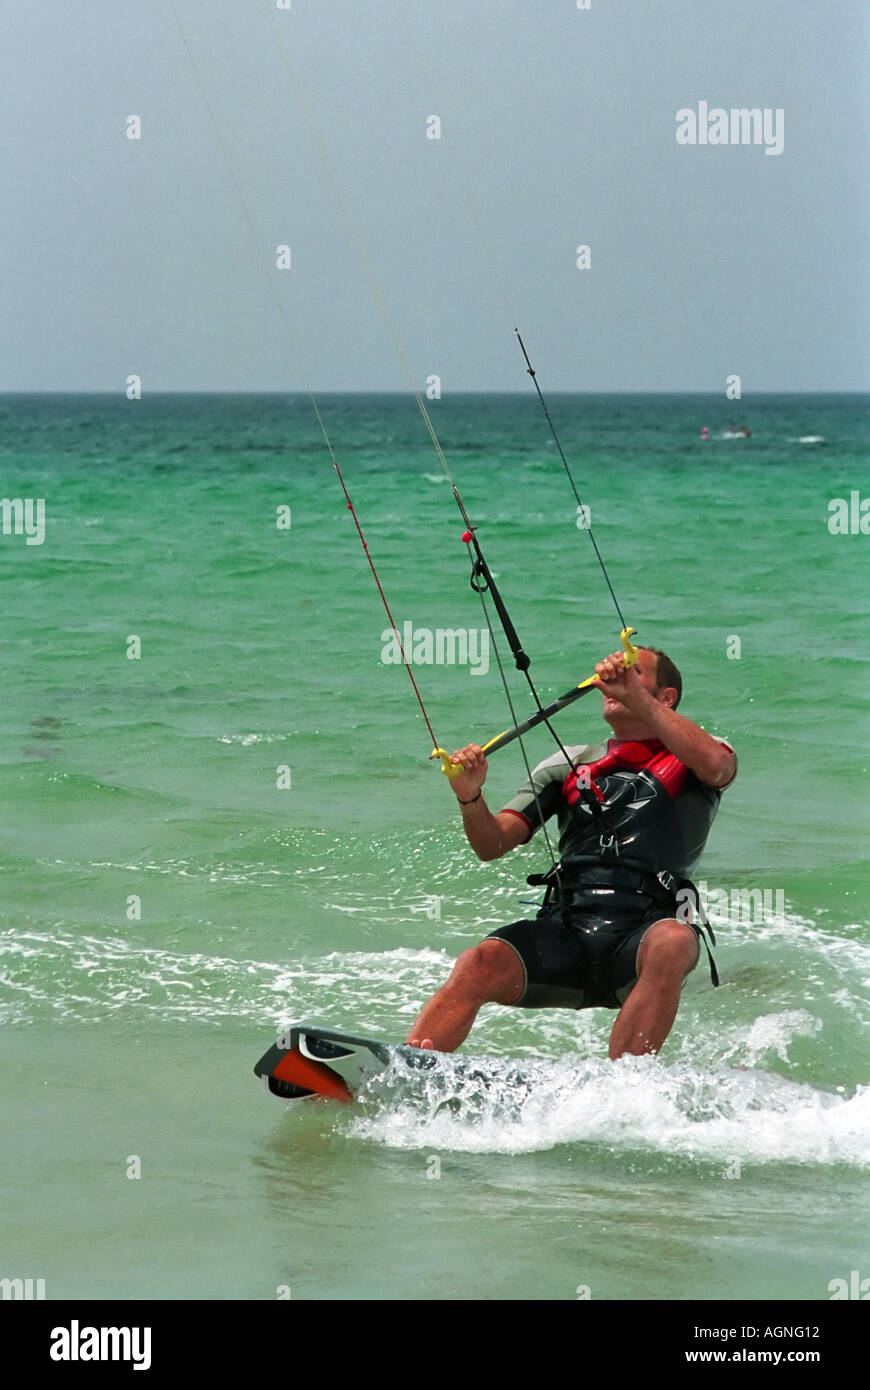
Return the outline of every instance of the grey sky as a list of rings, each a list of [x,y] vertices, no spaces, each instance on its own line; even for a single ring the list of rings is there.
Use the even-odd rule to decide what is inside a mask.
[[[436,93],[432,102],[393,0],[292,0],[291,10],[273,12],[418,383],[438,372],[445,391],[523,390],[527,384],[512,327],[459,180],[466,177],[517,319],[548,390],[721,390],[728,372],[740,372],[744,390],[866,390],[868,358],[868,8],[864,0],[594,1],[586,12],[568,0],[401,0]],[[1,390],[119,390],[130,372],[142,374],[143,390],[300,390],[304,384],[173,16],[173,0],[4,0],[0,65],[4,183]],[[271,272],[315,390],[405,390],[408,385],[259,0],[174,0],[265,256],[289,243],[293,269]],[[711,106],[784,108],[784,152],[768,157],[761,146],[679,146],[674,138],[678,108]],[[124,122],[131,113],[142,118],[142,140],[127,140]],[[576,269],[575,247],[591,245],[591,270]],[[441,116],[442,140],[426,139],[426,117]]]

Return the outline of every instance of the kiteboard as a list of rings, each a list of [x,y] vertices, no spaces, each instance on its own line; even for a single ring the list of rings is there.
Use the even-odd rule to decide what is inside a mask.
[[[269,1093],[284,1101],[301,1101],[320,1097],[345,1103],[351,1102],[372,1075],[388,1069],[398,1058],[414,1070],[429,1070],[437,1066],[441,1054],[431,1050],[384,1043],[311,1024],[292,1024],[260,1059],[253,1069]]]

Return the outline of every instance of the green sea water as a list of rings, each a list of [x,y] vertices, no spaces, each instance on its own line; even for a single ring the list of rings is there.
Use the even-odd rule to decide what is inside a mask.
[[[279,1029],[296,1018],[398,1040],[459,952],[496,926],[528,914],[525,876],[548,863],[539,839],[502,861],[480,865],[468,847],[405,671],[384,661],[386,617],[308,400],[298,396],[0,397],[1,495],[45,500],[44,541],[1,534],[3,701],[0,716],[0,1015],[4,1096],[2,1277],[45,1278],[47,1298],[271,1299],[284,1287],[297,1299],[574,1299],[580,1285],[600,1299],[828,1299],[828,1283],[857,1269],[868,1278],[868,791],[868,536],[830,532],[830,500],[869,495],[866,397],[755,397],[733,408],[710,396],[554,396],[549,403],[625,616],[643,643],[664,648],[684,671],[683,712],[733,743],[740,757],[698,874],[712,889],[782,893],[783,911],[767,921],[718,919],[719,990],[700,966],[687,983],[676,1025],[659,1059],[605,1061],[612,1014],[485,1009],[463,1052],[491,1057],[492,1086],[472,1095],[372,1092],[354,1106],[287,1109],[262,1091],[251,1067]],[[539,407],[528,395],[456,397],[432,404],[434,424],[546,699],[561,694],[618,644],[618,621]],[[413,402],[403,397],[323,397],[320,406],[397,623],[421,631],[482,629],[459,514]],[[511,722],[494,659],[485,670],[437,661],[413,667],[436,737],[449,748],[491,737]],[[509,799],[525,774],[517,744],[490,760],[489,804]],[[565,741],[592,742],[604,731],[595,695],[559,716]],[[533,1100],[522,1105],[507,1081],[512,1057],[538,1069]],[[507,666],[517,711],[530,713],[523,678]],[[538,730],[525,745],[535,761],[553,750]]]

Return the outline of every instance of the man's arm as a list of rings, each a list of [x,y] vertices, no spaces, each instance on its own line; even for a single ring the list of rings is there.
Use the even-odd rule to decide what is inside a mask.
[[[494,815],[487,806],[481,793],[480,799],[471,805],[462,807],[463,823],[468,841],[480,859],[485,862],[501,857],[529,839],[529,828],[520,816],[504,810]]]
[[[729,784],[736,774],[736,759],[733,753],[696,724],[653,696],[645,687],[634,669],[623,670],[621,652],[595,665],[598,687],[628,708],[668,749],[694,772],[701,782],[717,789]]]
[[[736,774],[736,759],[734,753],[692,721],[671,708],[658,702],[643,689],[644,700],[639,701],[643,709],[642,718],[669,750],[693,771],[702,783],[715,788],[723,788],[731,782]]]
[[[529,826],[519,815],[504,811],[493,815],[483,798],[482,787],[487,773],[487,759],[478,745],[470,745],[452,755],[451,761],[462,766],[465,771],[451,780],[451,787],[460,803],[464,829],[470,845],[481,860],[485,862],[499,858],[529,838]]]

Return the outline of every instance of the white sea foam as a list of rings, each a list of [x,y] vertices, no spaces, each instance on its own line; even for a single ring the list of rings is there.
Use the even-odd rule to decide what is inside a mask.
[[[219,736],[218,741],[222,743],[233,744],[239,744],[243,746],[248,746],[261,743],[285,742],[291,735],[284,733],[249,733],[245,734],[237,733]]]
[[[387,952],[337,952],[317,957],[302,956],[292,962],[239,958],[212,953],[154,948],[115,936],[100,937],[58,927],[49,932],[25,930],[4,933],[0,939],[0,1023],[22,1024],[45,1018],[47,1011],[56,1019],[94,1022],[135,1009],[138,1015],[161,1020],[246,1021],[261,1029],[280,1031],[291,1018],[322,1017],[327,1006],[338,1027],[353,1025],[356,1032],[382,1033],[385,1014],[394,1018],[418,1011],[425,996],[449,971],[450,957],[442,950],[398,948]]]
[[[742,953],[751,935],[762,945],[794,933],[800,977],[806,983],[818,967],[830,972],[824,1005],[802,1004],[790,988],[780,1005],[758,1013],[757,988],[710,991],[692,980],[664,1058],[606,1060],[611,1012],[484,1010],[468,1048],[503,1054],[479,1067],[465,1055],[443,1060],[436,1073],[387,1072],[372,1083],[358,1105],[340,1113],[337,1122],[352,1135],[396,1147],[517,1153],[582,1142],[715,1161],[870,1164],[870,1103],[855,1062],[838,1073],[851,1084],[837,1090],[838,1071],[825,1050],[826,1029],[818,1015],[843,993],[851,1035],[866,1023],[858,986],[867,972],[867,948],[857,941],[795,922],[734,932]],[[453,953],[431,947],[300,955],[293,960],[236,957],[232,954],[157,948],[115,934],[103,936],[58,923],[50,930],[16,929],[3,934],[0,979],[0,1021],[17,1025],[65,1018],[94,1024],[112,1016],[250,1026],[252,1056],[292,1020],[320,1019],[362,1035],[395,1039],[449,970]],[[811,1083],[816,1053],[825,1076],[825,1087]],[[776,1073],[800,1067],[801,1081]]]
[[[557,1061],[516,1063],[499,1059],[448,1058],[433,1072],[409,1071],[402,1060],[372,1079],[348,1122],[349,1135],[398,1148],[519,1154],[562,1145],[587,1143],[625,1150],[643,1150],[731,1166],[731,1176],[739,1177],[741,1164],[780,1162],[870,1165],[870,1087],[862,1087],[848,1097],[765,1072],[721,1067],[703,1071],[683,1061],[669,1064],[655,1058],[589,1059],[568,1056]]]

